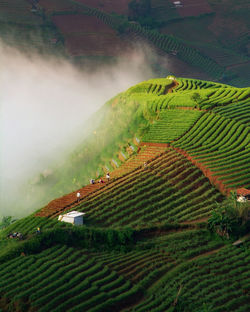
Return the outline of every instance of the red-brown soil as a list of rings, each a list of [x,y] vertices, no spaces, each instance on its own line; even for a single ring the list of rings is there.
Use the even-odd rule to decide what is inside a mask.
[[[84,198],[84,197],[93,192],[105,186],[105,183],[97,183],[93,185],[87,185],[87,186],[68,194],[64,195],[64,196],[51,201],[49,204],[36,214],[36,216],[44,216],[48,217],[54,215],[58,215],[57,214],[66,210],[68,210],[79,204],[77,201],[77,197],[76,196],[77,192],[80,192],[81,196],[80,203]]]
[[[167,93],[172,93],[174,88],[178,86],[180,84],[176,81],[178,80],[173,80],[173,82],[170,87],[170,88],[167,89]]]
[[[81,14],[71,14],[67,15],[57,15],[53,17],[53,21],[56,25],[64,34],[81,33],[96,33],[100,32],[103,34],[115,34],[115,31],[96,17],[94,16],[89,16]]]
[[[46,12],[57,11],[72,10],[74,6],[74,4],[67,0],[39,0],[39,6],[45,9]]]
[[[175,108],[175,109],[190,110],[202,111],[206,112],[208,110],[204,109],[201,109],[192,107],[188,107],[178,106],[176,107]]]
[[[188,260],[189,262],[197,259],[203,257],[219,252],[221,249],[225,247],[226,246],[222,246],[220,247],[215,249],[204,253],[194,257]]]
[[[183,17],[194,16],[198,16],[202,14],[211,13],[212,11],[211,7],[210,6],[206,0],[181,0],[182,7],[178,7],[176,8],[179,15]],[[172,3],[176,1],[177,0],[171,0]]]
[[[70,55],[78,56],[79,55],[87,55],[110,56],[116,56],[127,50],[129,47],[128,43],[124,42],[118,35],[117,37],[116,31],[112,29],[95,16],[89,16],[78,14],[73,15],[59,15],[53,17],[53,21],[62,33],[64,37],[66,50]]]
[[[74,2],[78,2],[89,7],[96,8],[105,12],[110,13],[114,12],[118,14],[122,14],[127,15],[128,13],[128,3],[132,0],[104,0],[106,1],[100,0],[77,0]],[[50,12],[52,11],[56,11],[71,10],[75,7],[75,3],[72,2],[67,0],[40,0],[39,5],[45,9],[45,10]]]
[[[243,34],[248,32],[249,30],[246,23],[242,20],[234,18],[234,19],[229,15],[230,16],[225,16],[220,14],[216,14],[215,18],[213,20],[212,24],[208,26],[208,29],[213,32],[216,35],[214,36],[221,37],[223,41],[224,40],[230,40],[228,39],[234,40],[236,36],[237,37],[241,36]],[[223,8],[222,11],[223,13]]]
[[[196,225],[194,224],[200,223],[207,222],[208,218],[209,217],[205,217],[203,218],[190,221],[185,221],[181,222],[181,224],[192,225]]]
[[[128,14],[128,5],[131,0],[107,0],[103,1],[99,0],[77,0],[77,2],[81,3],[87,6],[96,8],[108,13],[110,13],[114,12],[118,14]]]

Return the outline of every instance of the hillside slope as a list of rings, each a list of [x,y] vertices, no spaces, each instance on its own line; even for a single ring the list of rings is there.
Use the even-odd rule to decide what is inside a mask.
[[[99,128],[94,125],[94,131],[85,142],[86,155],[82,157],[83,166],[98,167],[98,174],[103,176],[104,183],[88,185],[52,201],[32,215],[17,221],[0,231],[0,308],[4,311],[184,311],[247,312],[249,304],[249,274],[250,270],[249,251],[249,221],[242,225],[237,223],[235,231],[228,230],[226,235],[218,235],[208,230],[207,220],[219,205],[223,205],[230,190],[250,187],[249,165],[250,147],[249,121],[250,117],[249,88],[236,88],[218,83],[191,79],[169,77],[144,81],[107,102],[101,122],[110,121],[104,131],[101,123]],[[84,226],[76,227],[68,223],[58,221],[58,215],[71,210],[86,212]],[[6,239],[7,234],[20,231],[25,239]],[[236,238],[242,239],[239,245],[232,244]],[[76,199],[77,190],[81,193],[80,203]],[[110,170],[110,181],[104,175]],[[41,228],[41,233],[36,234],[36,227]]]

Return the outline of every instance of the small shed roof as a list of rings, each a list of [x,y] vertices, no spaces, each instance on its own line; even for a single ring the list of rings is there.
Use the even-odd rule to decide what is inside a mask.
[[[250,195],[250,190],[249,190],[245,188],[240,188],[239,190],[238,188],[236,192],[238,196],[239,195],[245,196]]]
[[[64,216],[68,217],[72,217],[72,218],[81,216],[85,215],[85,213],[76,211],[72,211],[62,216],[66,217]]]

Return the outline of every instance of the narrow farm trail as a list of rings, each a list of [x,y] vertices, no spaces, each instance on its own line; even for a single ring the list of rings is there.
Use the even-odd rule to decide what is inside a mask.
[[[200,223],[207,222],[208,218],[209,217],[205,217],[203,218],[190,221],[185,221],[181,222],[181,224],[190,225],[194,225]]]
[[[189,259],[188,262],[194,261],[194,260],[202,258],[216,253],[222,250],[225,246],[224,245],[220,247],[206,252],[198,255],[194,257]]]
[[[243,61],[245,62],[241,62],[233,64],[232,64],[226,67],[227,70],[229,70],[235,67],[245,65],[250,63],[250,61]]]
[[[174,79],[172,84],[171,84],[170,88],[167,89],[167,93],[172,93],[174,88],[176,88],[179,84],[176,79]]]

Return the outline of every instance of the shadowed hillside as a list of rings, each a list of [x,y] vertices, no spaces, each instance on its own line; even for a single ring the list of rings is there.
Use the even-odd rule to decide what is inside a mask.
[[[33,50],[39,53],[58,55],[65,57],[78,64],[93,67],[115,61],[118,56],[123,55],[126,59],[132,49],[136,48],[135,43],[140,46],[149,45],[153,52],[158,57],[149,59],[158,75],[166,75],[170,73],[179,76],[184,76],[208,80],[212,79],[240,87],[249,85],[249,8],[247,0],[238,1],[237,4],[232,0],[215,1],[211,0],[189,1],[183,0],[178,4],[171,0],[126,0],[117,2],[116,0],[101,1],[79,0],[18,0],[13,1],[0,1],[1,12],[0,17],[0,36],[4,41],[25,51]]]

